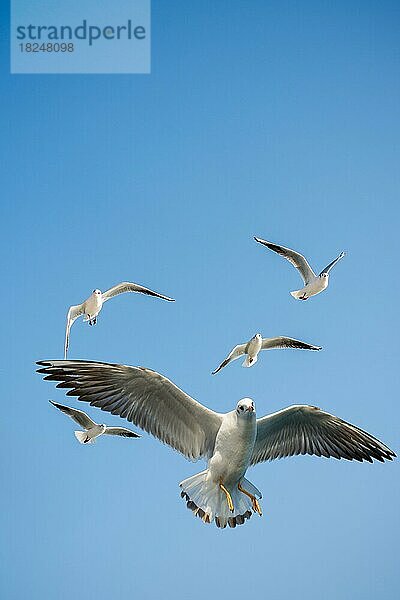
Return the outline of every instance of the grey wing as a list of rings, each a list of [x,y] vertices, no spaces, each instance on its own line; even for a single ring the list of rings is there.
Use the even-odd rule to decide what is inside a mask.
[[[316,276],[305,257],[299,253],[291,249],[254,237],[255,241],[267,247],[287,259],[299,272],[303,280],[306,285],[312,281]]]
[[[140,435],[126,428],[120,427],[107,427],[105,431],[104,430],[104,434],[109,435],[113,435],[125,437],[137,438],[141,437]]]
[[[311,350],[321,350],[322,347],[306,343],[292,338],[279,336],[281,337],[269,338],[264,338],[262,341],[262,350],[269,349],[294,348],[300,349]]]
[[[169,301],[175,301],[174,299],[158,293],[140,285],[135,283],[124,282],[114,286],[102,294],[103,302],[104,302],[117,295],[128,292],[142,293],[148,295],[153,296]]]
[[[38,361],[41,368],[37,371],[45,375],[44,379],[60,382],[57,387],[70,389],[66,395],[77,396],[79,400],[87,402],[103,410],[122,417],[148,432],[178,451],[191,460],[196,460],[202,457],[210,457],[213,452],[216,436],[222,422],[222,415],[210,410],[193,399],[161,374],[146,368],[88,361],[56,361]]]
[[[70,417],[77,423],[83,427],[87,430],[95,426],[96,424],[87,414],[80,410],[75,409],[55,402],[51,400],[49,402],[58,409],[62,412]]]
[[[222,362],[212,373],[214,375],[231,362],[237,359],[245,353],[247,345],[247,343],[239,345],[238,345],[234,347],[234,348],[230,353]]]
[[[64,353],[64,357],[66,360],[69,344],[69,338],[71,326],[80,315],[84,314],[84,303],[70,307],[67,314],[67,321],[65,338]]]
[[[373,462],[373,459],[383,462],[385,459],[390,460],[395,456],[394,452],[373,436],[359,428],[335,416],[323,411],[316,407],[304,405],[294,405],[257,420],[257,434],[251,462],[253,464],[269,460],[302,454],[307,454],[342,459]]]
[[[321,275],[324,273],[329,273],[329,272],[336,264],[336,263],[344,257],[346,253],[345,252],[341,252],[337,258],[336,258],[323,269],[320,274]]]

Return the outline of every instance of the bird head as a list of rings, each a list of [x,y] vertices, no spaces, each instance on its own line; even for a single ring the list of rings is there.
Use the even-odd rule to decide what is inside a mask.
[[[261,333],[256,333],[253,337],[254,340],[261,340],[262,338],[262,337]]]
[[[323,280],[324,279],[328,280],[329,278],[329,273],[323,272],[323,274],[322,272],[320,276]]]
[[[94,289],[92,293],[97,296],[101,296],[102,292],[98,289]]]
[[[255,415],[255,408],[254,401],[249,398],[243,398],[237,403],[236,412],[238,416],[244,417],[248,417],[254,415]]]

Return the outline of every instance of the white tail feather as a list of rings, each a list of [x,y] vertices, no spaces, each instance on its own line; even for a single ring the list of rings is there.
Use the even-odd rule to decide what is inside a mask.
[[[207,469],[181,482],[180,486],[182,489],[181,496],[186,499],[188,508],[190,509],[206,523],[211,523],[214,519],[217,527],[224,528],[228,525],[235,528],[237,524],[242,524],[252,515],[252,503],[250,498],[238,489],[237,485],[227,488],[231,496],[234,508],[233,513],[229,510],[227,499],[225,494],[216,483],[209,478]],[[243,477],[240,483],[243,488],[250,493],[261,498],[261,494],[257,488]]]
[[[89,443],[93,443],[94,441],[94,439],[87,439],[87,432],[85,431],[75,431],[74,433],[77,440],[82,444]]]
[[[257,361],[258,360],[258,356],[256,355],[255,357],[251,357],[248,355],[246,355],[246,357],[243,363],[242,364],[243,367],[250,367],[254,365]]]
[[[291,291],[290,294],[296,299],[300,299],[300,295],[301,297],[304,293],[304,291],[302,290],[299,290],[295,291]]]

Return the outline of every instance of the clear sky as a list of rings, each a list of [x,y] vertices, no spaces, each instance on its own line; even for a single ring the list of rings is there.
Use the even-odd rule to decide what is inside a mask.
[[[140,440],[101,438],[92,448],[79,445],[73,435],[74,423],[47,403],[50,398],[89,410],[93,418],[120,426],[126,422],[77,402],[35,374],[35,360],[62,358],[67,306],[83,301],[96,286],[103,290],[124,279],[139,282],[176,298],[176,304],[128,294],[106,304],[94,328],[78,322],[72,327],[70,357],[148,366],[166,375],[193,397],[217,411],[230,411],[242,396],[254,398],[259,416],[298,402],[317,405],[363,428],[399,452],[398,256],[399,206],[399,3],[389,1],[313,2],[211,0],[152,2],[152,75],[100,76],[10,76],[5,6],[2,13],[1,70],[2,232],[0,241],[3,264],[1,380],[3,402],[1,444],[3,494],[0,501],[2,599],[93,598],[190,599],[255,597],[360,600],[398,597],[399,462],[372,465],[302,456],[256,466],[247,475],[263,492],[263,518],[256,515],[244,526],[223,532],[194,518],[179,495],[179,481],[203,469],[203,463],[193,464],[146,434]],[[290,264],[253,242],[253,234],[302,250],[318,270],[344,249],[349,255],[334,268],[328,291],[302,304],[288,294],[302,283]],[[234,363],[213,378],[210,373],[231,348],[259,331],[266,336],[287,335],[324,346],[323,352],[280,351],[265,353],[251,370]]]

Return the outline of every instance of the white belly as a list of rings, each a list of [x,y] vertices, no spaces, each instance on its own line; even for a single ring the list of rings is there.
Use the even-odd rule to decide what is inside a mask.
[[[85,314],[92,318],[96,317],[99,313],[102,307],[103,302],[101,298],[101,297],[96,296],[92,295],[85,302]]]
[[[290,294],[297,299],[305,299],[318,294],[325,290],[328,285],[328,278],[321,278],[317,277],[316,279],[308,284],[300,290],[295,291]]]
[[[250,341],[247,348],[247,353],[252,359],[256,358],[261,348],[262,344],[262,339],[256,339],[258,338],[250,340]]]
[[[87,436],[89,439],[93,439],[97,437],[102,434],[105,430],[105,429],[106,428],[101,425],[96,425],[88,430],[87,431]]]
[[[210,479],[216,483],[222,482],[229,486],[237,483],[244,475],[250,463],[256,436],[256,419],[254,414],[249,418],[237,418],[236,411],[228,414],[217,435],[214,453],[209,462],[208,469]]]

